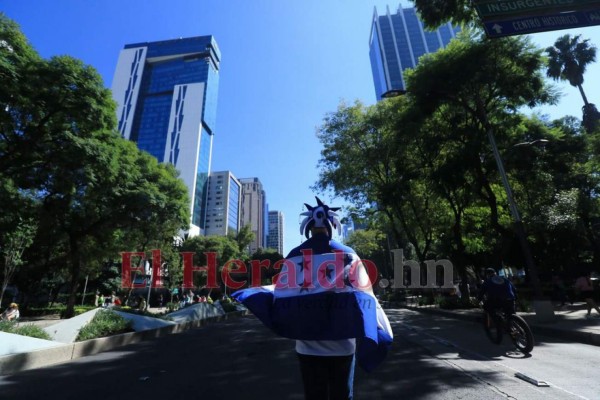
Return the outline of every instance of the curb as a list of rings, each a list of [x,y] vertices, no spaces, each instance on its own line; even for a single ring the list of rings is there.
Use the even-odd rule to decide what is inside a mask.
[[[0,375],[7,375],[66,362],[82,357],[88,356],[111,350],[123,346],[182,332],[218,322],[247,315],[249,311],[235,311],[221,316],[211,317],[201,320],[186,322],[138,332],[132,332],[74,343],[26,353],[18,353],[0,357]]]
[[[600,346],[600,334],[589,332],[556,328],[537,324],[527,321],[531,328],[534,334],[538,334],[574,342],[596,346]],[[474,322],[481,322],[481,315],[455,313],[451,311],[443,310],[432,308],[425,308],[408,306],[404,306],[403,308],[428,314],[435,315],[443,315],[452,318]]]

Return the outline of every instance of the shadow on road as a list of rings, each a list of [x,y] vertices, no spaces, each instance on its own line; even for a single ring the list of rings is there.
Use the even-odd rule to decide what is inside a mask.
[[[208,398],[212,400],[242,398],[246,400],[259,399],[302,399],[302,388],[293,341],[277,337],[265,328],[254,317],[244,317],[125,347],[63,364],[8,376],[0,377],[0,398],[25,400],[45,397],[67,399],[146,399],[163,398],[174,399]],[[366,399],[407,399],[436,398],[436,394],[450,390],[473,390],[479,383],[448,365],[430,357],[425,350],[398,336],[386,361],[378,370],[369,374],[357,369],[355,388],[356,397]],[[494,379],[494,374],[488,371],[480,371],[490,379]]]

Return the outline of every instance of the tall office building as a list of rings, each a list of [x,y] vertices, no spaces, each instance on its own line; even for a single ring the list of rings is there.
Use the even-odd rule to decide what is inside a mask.
[[[240,228],[241,204],[241,184],[230,171],[210,172],[208,183],[208,191],[205,235],[214,235],[225,236],[229,233],[237,234]]]
[[[388,6],[386,15],[378,16],[376,7],[374,13],[369,44],[371,64],[377,100],[404,93],[406,88],[403,71],[407,68],[414,68],[417,64],[420,57],[425,54],[434,52],[447,45],[460,29],[448,23],[444,24],[434,31],[426,31],[414,8],[403,9],[400,5],[396,14],[391,14]]]
[[[277,250],[278,253],[283,255],[283,243],[284,217],[282,212],[278,211],[268,211],[268,226],[267,247],[273,249]]]
[[[241,226],[250,225],[251,229],[255,236],[254,240],[249,247],[249,253],[252,254],[258,250],[266,247],[267,224],[268,212],[267,208],[266,195],[261,182],[258,178],[242,178],[240,181],[242,185],[242,203]]]
[[[191,217],[189,235],[204,234],[206,212],[207,184],[210,167],[213,137],[215,125],[219,77],[220,51],[212,35],[188,38],[126,45],[120,53],[112,85],[112,91],[117,105],[118,129],[123,137],[136,142],[139,148],[148,152],[162,162],[168,162],[176,167],[189,190]]]

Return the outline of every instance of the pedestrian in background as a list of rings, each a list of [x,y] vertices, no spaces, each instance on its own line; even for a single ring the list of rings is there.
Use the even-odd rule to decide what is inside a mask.
[[[13,321],[17,320],[20,316],[20,314],[17,303],[11,303],[8,308],[4,311],[0,317],[0,320]]]
[[[553,275],[553,296],[555,300],[560,302],[561,307],[565,305],[569,300],[572,305],[573,303],[571,299],[570,301],[565,284],[561,277],[557,275]]]
[[[147,308],[147,303],[143,296],[139,296],[138,299],[138,311],[141,313],[145,312]]]
[[[587,313],[586,318],[590,318],[592,307],[596,310],[600,317],[600,310],[595,302],[594,297],[594,288],[591,279],[591,272],[587,272],[587,273],[581,276],[576,280],[575,285],[575,290],[579,295],[580,299],[586,303],[587,307]]]

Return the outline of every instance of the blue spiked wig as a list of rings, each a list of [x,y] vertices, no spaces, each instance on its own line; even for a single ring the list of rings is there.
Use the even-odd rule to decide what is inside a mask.
[[[332,238],[333,228],[337,229],[339,235],[341,232],[341,224],[335,211],[339,211],[340,207],[330,207],[325,204],[316,196],[317,206],[311,206],[305,203],[307,210],[300,215],[307,217],[301,222],[300,233],[303,234],[309,239],[309,233],[312,228],[326,228],[330,239]]]

